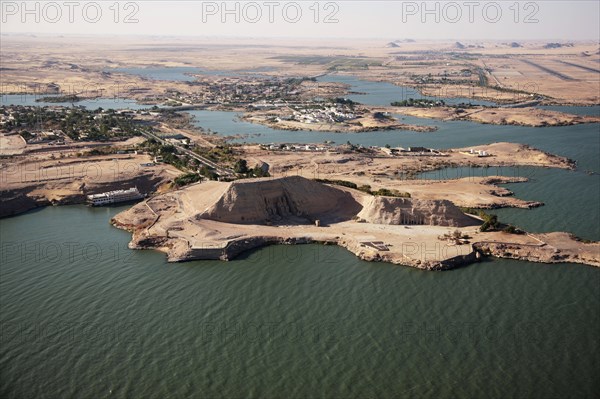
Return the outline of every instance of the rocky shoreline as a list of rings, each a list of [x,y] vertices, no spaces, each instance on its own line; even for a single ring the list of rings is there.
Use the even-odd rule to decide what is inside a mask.
[[[600,244],[597,242],[592,242],[584,243],[567,233],[561,232],[556,233],[534,234],[530,235],[540,242],[537,244],[528,244],[505,242],[478,242],[473,244],[473,249],[485,256],[489,256],[508,259],[523,260],[534,262],[551,264],[556,263],[577,263],[600,267],[600,259],[598,256],[600,252]],[[588,250],[582,252],[582,247]]]
[[[472,243],[470,252],[453,256],[442,260],[412,259],[406,258],[402,259],[380,252],[367,249],[356,241],[315,238],[309,236],[293,237],[260,236],[250,237],[230,241],[224,247],[204,248],[192,248],[183,242],[173,242],[165,238],[135,238],[135,232],[113,219],[111,223],[114,227],[126,230],[134,233],[134,237],[128,247],[133,250],[159,250],[166,253],[169,262],[184,262],[198,260],[212,260],[231,261],[243,253],[271,245],[297,245],[312,244],[337,245],[346,249],[362,260],[373,262],[384,262],[431,271],[445,271],[473,264],[488,256],[498,258],[513,259],[547,264],[570,263],[577,263],[600,267],[600,259],[592,255],[600,249],[600,243],[579,244],[579,246],[589,246],[588,250],[583,256],[580,250],[575,250],[556,247],[545,242],[534,244],[483,241]],[[568,236],[568,233],[550,233],[555,235]],[[531,235],[531,237],[538,238],[545,235]],[[570,242],[576,242],[570,238]]]
[[[272,245],[301,245],[310,244],[337,245],[346,249],[362,260],[373,262],[385,262],[432,271],[440,271],[449,270],[468,265],[478,261],[482,257],[482,252],[476,250],[464,255],[459,255],[440,261],[428,261],[416,260],[409,262],[403,262],[391,257],[367,251],[355,242],[315,239],[308,237],[288,237],[259,236],[232,241],[222,248],[186,248],[185,243],[170,243],[165,239],[144,239],[139,241],[133,240],[128,247],[133,250],[158,250],[166,253],[168,262],[175,263],[199,260],[212,260],[229,261],[233,260],[243,253]],[[115,227],[132,232],[112,219],[111,224]]]

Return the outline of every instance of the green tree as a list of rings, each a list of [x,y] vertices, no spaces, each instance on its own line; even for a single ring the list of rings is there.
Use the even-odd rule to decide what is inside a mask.
[[[218,176],[214,171],[214,170],[205,165],[201,167],[199,171],[199,174],[211,180],[217,180]]]
[[[270,176],[269,172],[265,172],[261,167],[260,165],[257,165],[253,168],[252,173],[253,175],[257,177],[268,177]]]
[[[247,161],[243,159],[240,159],[235,163],[234,167],[234,171],[239,174],[247,174],[249,170],[248,169]]]
[[[487,231],[496,230],[499,226],[497,215],[491,214],[484,214],[483,216],[484,222],[480,227],[480,231],[484,232]]]
[[[358,187],[358,190],[362,191],[366,193],[371,193],[371,186],[369,185],[362,185]]]

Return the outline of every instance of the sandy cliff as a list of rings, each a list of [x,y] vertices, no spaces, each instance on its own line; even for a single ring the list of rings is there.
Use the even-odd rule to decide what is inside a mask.
[[[283,179],[255,179],[231,182],[228,188],[216,202],[207,210],[198,214],[197,219],[206,219],[229,223],[260,224],[282,223],[288,221],[299,223],[313,223],[317,220],[327,223],[351,219],[361,208],[360,203],[348,192],[299,177],[295,176]]]
[[[375,197],[365,198],[363,210],[357,215],[368,223],[398,225],[421,225],[463,227],[476,224],[474,219],[464,214],[452,203],[446,200],[424,200],[405,198]]]

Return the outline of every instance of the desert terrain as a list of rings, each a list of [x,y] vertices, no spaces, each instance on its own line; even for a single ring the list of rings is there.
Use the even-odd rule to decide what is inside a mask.
[[[167,91],[191,91],[194,87],[188,82],[172,82],[144,79],[140,77],[111,71],[116,68],[133,67],[195,67],[210,71],[256,71],[269,76],[297,76],[300,65],[303,76],[317,76],[327,73],[352,74],[362,79],[388,82],[417,88],[425,94],[437,97],[470,97],[501,102],[523,102],[539,96],[547,103],[592,105],[600,102],[597,79],[599,48],[598,42],[561,43],[557,46],[538,41],[526,41],[515,44],[498,41],[479,41],[459,43],[452,41],[396,41],[393,46],[378,40],[339,41],[331,39],[318,42],[307,40],[297,42],[292,39],[250,39],[122,38],[117,41],[98,40],[91,37],[32,37],[24,35],[2,35],[2,93],[42,93],[47,92],[78,93],[84,96],[131,97],[163,96]]]

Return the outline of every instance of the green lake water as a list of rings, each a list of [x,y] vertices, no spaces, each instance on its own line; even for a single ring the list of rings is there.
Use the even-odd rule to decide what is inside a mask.
[[[593,398],[598,392],[600,308],[600,274],[597,269],[581,265],[546,265],[504,260],[487,261],[448,272],[427,272],[399,266],[361,261],[341,247],[315,245],[268,247],[245,255],[233,262],[201,261],[169,265],[162,254],[151,251],[132,251],[125,248],[130,235],[109,226],[108,219],[123,208],[92,209],[81,206],[55,207],[0,221],[2,244],[2,265],[0,277],[0,398],[168,398],[191,397],[222,398],[393,397],[484,397]]]

